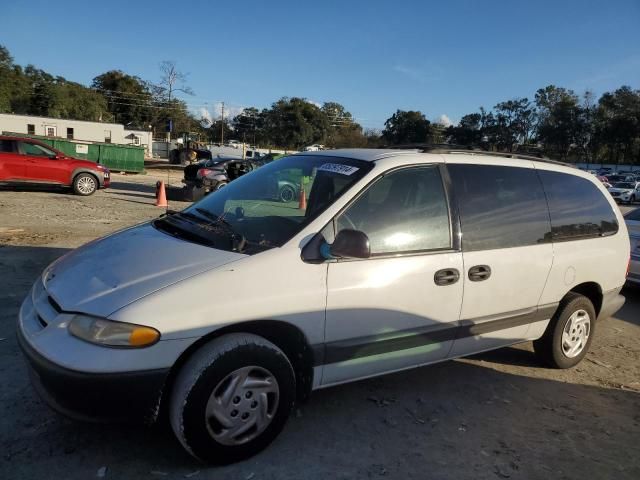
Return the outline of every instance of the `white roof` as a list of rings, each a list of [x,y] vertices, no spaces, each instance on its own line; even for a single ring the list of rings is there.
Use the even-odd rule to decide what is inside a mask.
[[[466,151],[453,150],[449,152],[424,152],[419,149],[341,149],[301,152],[296,155],[329,156],[347,158],[374,162],[395,157],[412,155],[433,162],[470,163],[521,166],[524,161],[516,156],[512,157],[498,154],[494,155],[490,152],[470,150]],[[530,161],[538,168],[564,171],[568,171],[575,174],[579,170],[571,165],[551,160],[537,159],[530,156],[524,159]],[[583,172],[585,176],[590,174]]]
[[[392,156],[406,155],[418,153],[418,150],[370,149],[340,149],[316,151],[311,151],[301,152],[295,155],[327,156],[349,158],[367,161],[373,161]]]

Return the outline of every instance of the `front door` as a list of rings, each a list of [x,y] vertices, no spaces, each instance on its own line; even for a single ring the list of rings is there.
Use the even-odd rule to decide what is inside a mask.
[[[445,358],[451,348],[461,307],[463,282],[457,278],[463,269],[461,253],[453,249],[453,236],[451,232],[451,217],[439,165],[429,165],[395,170],[379,178],[361,194],[334,221],[334,232],[349,228],[363,231],[370,239],[372,257],[367,259],[334,261],[328,265],[326,327],[322,384],[326,385],[424,364]]]
[[[551,267],[553,255],[549,214],[544,191],[533,165],[523,160],[517,160],[519,166],[459,164],[448,164],[460,216],[464,265],[464,297],[459,331],[450,356],[458,356],[520,342],[528,338],[529,326],[538,321],[550,319],[555,309],[554,305],[538,305]]]
[[[25,158],[26,171],[25,174],[26,179],[37,182],[56,184],[68,184],[70,175],[68,167],[69,160],[62,158],[57,158],[56,152],[45,147],[39,144],[22,141],[17,141],[18,150]]]

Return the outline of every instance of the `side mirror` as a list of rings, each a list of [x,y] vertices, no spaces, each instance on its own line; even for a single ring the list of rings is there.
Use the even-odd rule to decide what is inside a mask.
[[[348,229],[344,229],[337,234],[333,243],[330,247],[330,252],[333,257],[344,258],[369,258],[371,254],[370,249],[370,241],[365,233],[357,230]]]

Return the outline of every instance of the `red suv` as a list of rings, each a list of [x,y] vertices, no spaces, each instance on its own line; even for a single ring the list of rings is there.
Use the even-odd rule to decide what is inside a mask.
[[[108,168],[90,161],[72,158],[57,150],[39,141],[28,138],[0,136],[0,184],[36,184],[72,187],[76,194],[85,196],[93,194],[97,189],[108,187],[110,182],[110,173]]]

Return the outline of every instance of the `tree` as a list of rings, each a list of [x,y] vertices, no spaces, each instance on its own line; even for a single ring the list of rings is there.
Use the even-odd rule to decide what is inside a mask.
[[[185,85],[187,75],[177,69],[177,65],[175,61],[164,61],[160,63],[161,77],[159,86],[160,88],[160,93],[164,95],[169,103],[171,102],[174,92],[181,92],[190,95],[194,94],[191,88]]]
[[[532,133],[534,126],[536,111],[534,107],[527,98],[518,98],[498,103],[494,108],[496,117],[498,140],[499,145],[511,151],[514,145],[527,143]]]
[[[571,148],[577,146],[579,141],[580,125],[582,114],[578,96],[571,90],[550,85],[537,91],[535,97],[538,113],[537,138],[544,146],[546,152],[564,159],[568,158]]]
[[[107,102],[107,107],[116,122],[138,126],[148,124],[155,119],[154,108],[154,100],[148,84],[138,77],[129,75],[119,70],[113,70],[104,73],[94,78],[91,87],[104,96]]]
[[[323,142],[326,137],[329,126],[327,117],[318,106],[302,98],[295,97],[291,98],[283,97],[263,113],[265,134],[272,144],[287,148],[301,148],[306,145]]]
[[[601,96],[596,113],[596,135],[600,144],[605,148],[605,154],[609,160],[614,162],[635,160],[640,161],[640,90],[633,90],[627,86],[623,86],[612,93],[608,92]]]
[[[421,143],[428,142],[431,130],[429,120],[419,111],[406,111],[398,110],[390,118],[385,121],[385,127],[382,133],[383,139],[389,143],[395,145],[410,143]]]
[[[336,102],[325,102],[321,108],[322,112],[326,115],[329,126],[325,143],[328,147],[335,148],[354,148],[367,146],[367,140],[363,133],[362,127],[354,121],[352,114],[346,110],[344,106]]]
[[[228,120],[226,118],[223,123],[222,119],[217,119],[212,122],[209,128],[206,129],[206,133],[208,140],[214,143],[219,143],[223,140],[221,138],[222,130],[224,130],[224,139],[232,139],[234,132]]]
[[[255,144],[259,143],[263,138],[263,129],[264,119],[257,108],[251,107],[244,109],[232,119],[231,125],[237,139]]]
[[[472,113],[463,116],[457,126],[452,125],[446,129],[446,133],[451,143],[468,146],[475,146],[480,144],[482,140],[482,123],[481,125],[482,115],[479,113]]]

